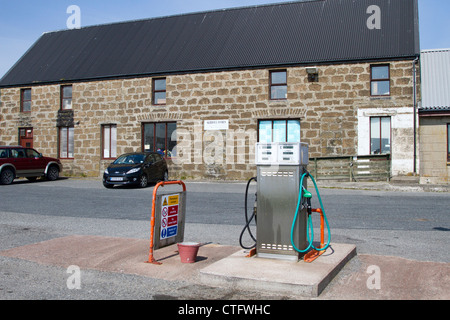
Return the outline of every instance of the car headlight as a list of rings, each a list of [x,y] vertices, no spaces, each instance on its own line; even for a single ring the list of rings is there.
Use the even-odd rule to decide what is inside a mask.
[[[107,168],[104,173],[108,175],[109,173],[108,168]]]
[[[125,174],[132,174],[140,171],[142,169],[140,168],[134,168],[130,170]]]

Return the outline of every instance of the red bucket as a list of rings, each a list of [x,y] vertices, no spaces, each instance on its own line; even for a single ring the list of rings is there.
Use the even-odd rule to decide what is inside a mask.
[[[177,244],[182,264],[183,263],[194,263],[196,260],[197,255],[200,245],[199,243],[191,242],[182,242],[184,243],[179,243]]]

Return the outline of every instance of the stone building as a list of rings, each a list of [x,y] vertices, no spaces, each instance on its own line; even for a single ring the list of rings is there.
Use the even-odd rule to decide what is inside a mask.
[[[435,50],[426,50],[421,52],[422,74],[422,104],[419,110],[420,120],[420,144],[421,148],[420,157],[420,182],[423,184],[449,184],[450,168],[450,49],[437,49]]]
[[[419,77],[414,78],[419,49],[417,0],[390,1],[386,0],[322,0],[305,2],[295,2],[204,12],[45,33],[0,81],[1,98],[0,144],[28,144],[46,155],[60,157],[68,174],[99,176],[114,157],[127,152],[149,150],[165,152],[171,167],[171,177],[197,178],[245,179],[255,175],[254,146],[257,141],[309,142],[311,157],[391,154],[393,176],[414,172],[414,107]]]

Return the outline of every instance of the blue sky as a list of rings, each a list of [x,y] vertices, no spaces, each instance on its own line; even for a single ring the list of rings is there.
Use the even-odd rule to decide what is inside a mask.
[[[78,5],[81,10],[81,27],[85,26],[140,19],[209,10],[272,3],[285,2],[285,0],[144,0],[125,1],[121,0],[4,0],[0,0],[0,79],[44,32],[66,29],[69,16],[66,11],[70,5]],[[421,49],[450,48],[450,0],[419,0]]]

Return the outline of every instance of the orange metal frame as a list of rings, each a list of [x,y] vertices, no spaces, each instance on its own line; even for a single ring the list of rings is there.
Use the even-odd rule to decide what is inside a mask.
[[[325,252],[325,250],[321,251],[320,251],[313,249],[306,253],[304,257],[304,261],[308,263],[312,262],[320,256]],[[320,246],[318,249],[324,248],[325,246],[324,225],[324,216],[323,212],[320,208],[318,209],[312,209],[312,212],[316,212],[320,214],[321,218],[321,228],[320,226],[321,234],[321,241]]]
[[[166,185],[176,185],[174,184],[182,185],[183,189],[183,193],[184,192],[186,191],[186,187],[184,182],[182,181],[166,181],[164,182],[160,182],[154,187],[152,201],[152,206],[151,225],[150,246],[149,254],[149,258],[147,262],[152,264],[161,265],[162,263],[156,261],[156,260],[153,255],[154,238],[155,220],[155,208],[157,192],[159,187],[163,187]]]

